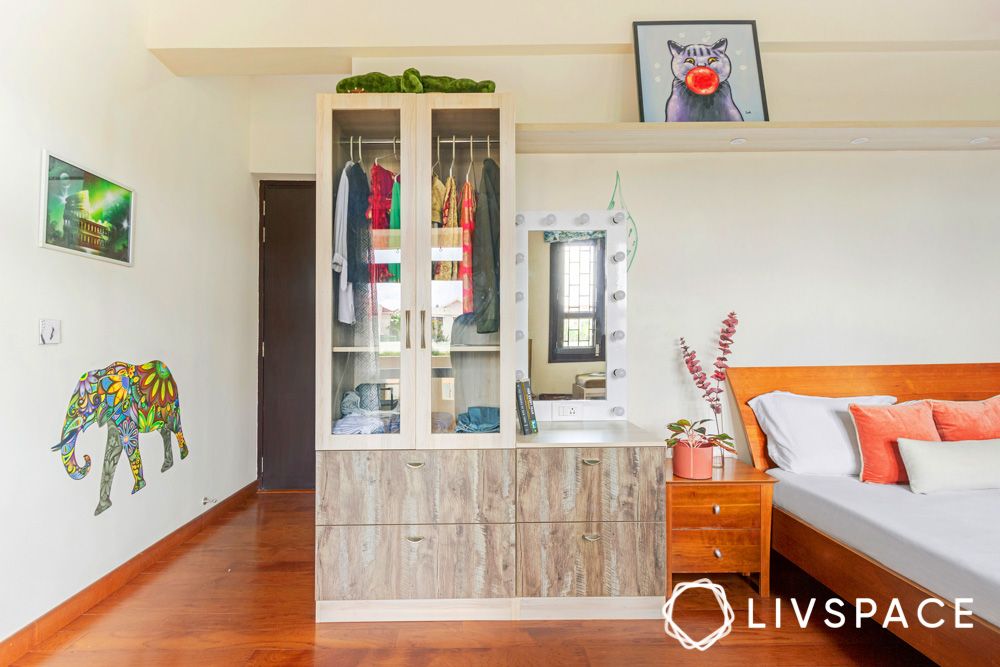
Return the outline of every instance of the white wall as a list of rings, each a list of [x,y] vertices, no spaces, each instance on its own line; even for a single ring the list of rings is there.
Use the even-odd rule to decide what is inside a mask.
[[[246,80],[177,79],[144,49],[144,3],[118,0],[95,3],[48,0],[4,4],[4,19],[0,24],[0,201],[0,378],[0,422],[4,472],[0,495],[0,638],[6,637],[201,512],[203,496],[222,499],[256,478],[256,202],[248,169],[249,92]],[[131,497],[132,476],[124,456],[116,472],[110,510],[95,518],[105,440],[105,429],[92,428],[78,441],[78,455],[91,454],[94,466],[84,481],[71,480],[51,446],[58,441],[67,403],[81,373],[120,359],[138,362],[156,358],[168,362],[178,381],[190,456],[181,462],[175,447],[173,470],[160,474],[163,452],[159,433],[139,436],[147,487]],[[43,147],[130,186],[136,190],[134,267],[127,268],[37,247],[41,153]],[[64,343],[53,347],[38,346],[38,318],[61,318]]]
[[[358,50],[402,50],[407,47],[477,48],[498,52],[504,47],[573,48],[616,47],[630,42],[632,20],[691,20],[756,18],[761,41],[785,44],[818,44],[871,42],[874,46],[905,42],[996,40],[1000,8],[994,0],[909,0],[903,5],[897,0],[842,0],[834,5],[794,0],[721,0],[700,4],[654,0],[546,2],[535,0],[507,0],[502,3],[466,3],[460,6],[449,0],[427,0],[417,3],[349,3],[324,0],[296,0],[292,3],[266,0],[175,0],[155,2],[149,24],[149,45],[154,48],[221,48],[341,47]]]
[[[523,209],[586,209],[606,205],[619,169],[628,206],[638,225],[639,250],[629,274],[629,419],[657,433],[665,433],[665,424],[679,417],[709,417],[681,362],[676,340],[684,335],[706,361],[714,358],[719,322],[732,309],[741,317],[730,362],[736,365],[799,365],[997,361],[996,333],[1000,328],[1000,310],[993,295],[1000,293],[1000,212],[995,197],[1000,151],[968,152],[690,154],[662,156],[520,156],[517,165],[517,207]]]

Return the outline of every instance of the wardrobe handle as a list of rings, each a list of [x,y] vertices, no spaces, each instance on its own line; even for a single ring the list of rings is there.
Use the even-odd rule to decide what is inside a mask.
[[[601,535],[597,534],[585,534],[582,536],[584,540],[589,542],[593,542],[597,541],[601,539]]]
[[[415,544],[424,541],[425,537],[421,536],[406,536],[406,540],[410,542]]]
[[[723,555],[720,549],[716,548],[713,551],[713,556],[714,554],[715,558],[720,559],[724,556]]]
[[[405,312],[405,345],[406,349],[411,349],[411,310],[407,309]]]
[[[718,515],[719,515],[721,511],[721,507],[717,504],[716,504],[712,506],[712,508],[713,514]]]
[[[420,310],[420,320],[421,342],[421,349],[426,349],[426,310]]]
[[[583,464],[588,466],[592,466],[600,464],[602,460],[595,458],[586,458],[582,460]]]
[[[424,467],[425,463],[421,461],[409,461],[404,464],[408,467],[412,469],[418,469]]]

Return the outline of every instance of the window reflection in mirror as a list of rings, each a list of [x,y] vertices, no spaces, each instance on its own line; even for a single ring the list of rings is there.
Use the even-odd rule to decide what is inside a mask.
[[[605,255],[606,240],[604,231],[529,231],[529,372],[533,393],[538,400],[604,400],[606,395],[605,333],[604,328],[606,296]]]

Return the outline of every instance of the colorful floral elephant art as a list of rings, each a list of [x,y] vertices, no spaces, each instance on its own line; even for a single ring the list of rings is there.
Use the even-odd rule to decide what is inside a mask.
[[[75,454],[76,441],[79,434],[94,424],[108,427],[107,440],[100,490],[100,499],[95,512],[95,516],[111,507],[110,492],[115,470],[124,449],[134,478],[133,494],[145,487],[138,443],[138,434],[159,431],[164,442],[164,460],[161,473],[174,465],[170,433],[176,434],[181,459],[187,458],[189,451],[182,431],[179,399],[176,383],[169,369],[163,362],[154,360],[140,365],[116,362],[103,369],[85,372],[81,377],[69,403],[60,442],[51,449],[60,451],[63,465],[72,479],[83,479],[91,468],[91,457],[85,454],[83,466],[78,464]]]

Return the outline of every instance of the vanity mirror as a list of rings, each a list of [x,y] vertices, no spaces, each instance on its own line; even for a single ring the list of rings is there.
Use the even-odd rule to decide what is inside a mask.
[[[627,267],[625,213],[615,210],[591,211],[526,211],[516,215],[516,249],[517,369],[518,379],[530,378],[538,421],[626,419],[627,387],[626,350]]]

